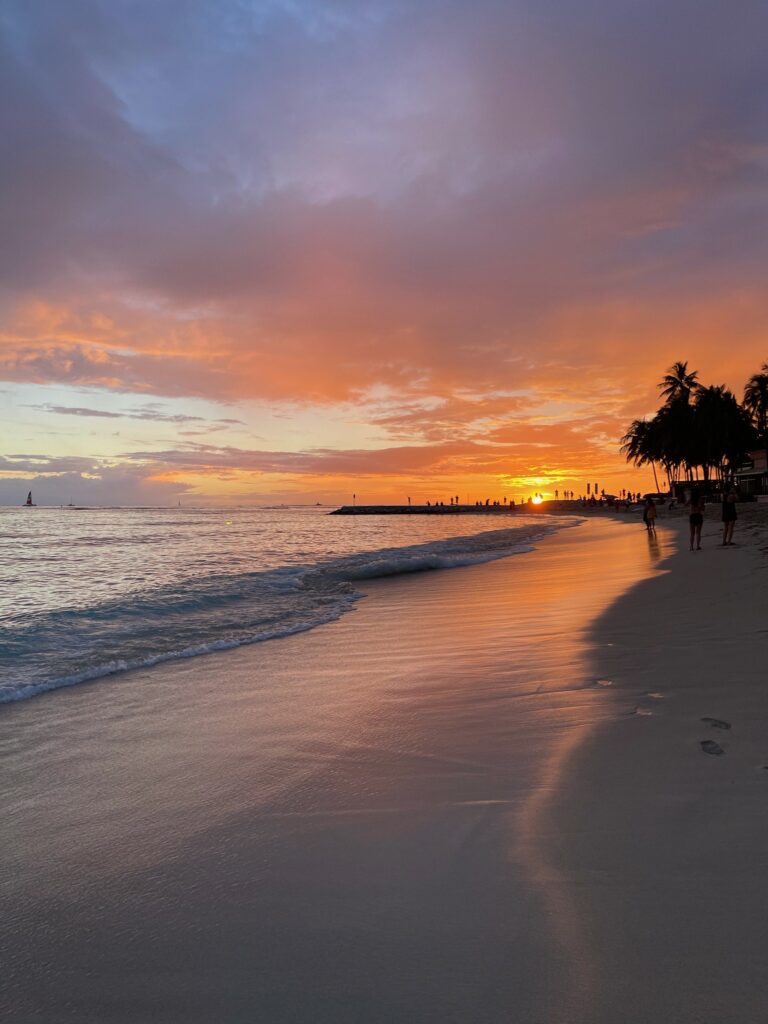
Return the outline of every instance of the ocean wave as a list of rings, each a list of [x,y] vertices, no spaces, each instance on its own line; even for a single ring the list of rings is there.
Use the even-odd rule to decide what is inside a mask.
[[[340,618],[362,595],[358,587],[366,581],[403,574],[466,567],[530,551],[534,540],[571,522],[552,520],[405,547],[381,549],[307,565],[283,567],[259,572],[219,574],[125,595],[117,600],[84,607],[71,607],[32,615],[13,630],[6,630],[0,655],[0,669],[9,681],[0,684],[0,704],[25,699],[45,692],[173,660],[188,658],[303,632]]]
[[[263,633],[236,639],[221,639],[178,650],[172,650],[143,658],[121,659],[99,664],[72,674],[35,682],[21,683],[12,688],[0,683],[0,704],[22,700],[45,692],[95,680],[131,670],[147,668],[169,661],[179,660],[236,648],[272,639],[276,639],[303,632],[339,618],[345,609],[341,607],[326,616],[316,616],[313,621],[264,631]]]

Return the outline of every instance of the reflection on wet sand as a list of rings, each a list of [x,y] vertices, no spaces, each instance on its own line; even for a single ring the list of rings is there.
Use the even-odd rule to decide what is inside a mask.
[[[649,553],[652,562],[660,560],[663,556],[662,546],[659,540],[659,536],[655,530],[647,532]]]
[[[551,853],[554,824],[547,815],[553,792],[558,790],[570,757],[591,730],[591,724],[581,723],[566,732],[543,767],[537,784],[514,822],[513,845],[514,856],[519,860],[532,884],[540,893],[554,948],[552,959],[560,968],[557,973],[565,980],[552,989],[545,1019],[554,1024],[587,1024],[598,992],[598,963],[568,878],[559,870]]]

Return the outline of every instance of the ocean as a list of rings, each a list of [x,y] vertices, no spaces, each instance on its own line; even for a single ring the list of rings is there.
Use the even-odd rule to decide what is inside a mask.
[[[335,620],[353,608],[367,579],[403,573],[446,569],[480,563],[529,551],[534,540],[574,520],[518,514],[502,521],[496,516],[330,516],[328,507],[230,508],[79,509],[39,508],[0,508],[0,703],[29,698],[40,693],[142,667],[290,635]]]

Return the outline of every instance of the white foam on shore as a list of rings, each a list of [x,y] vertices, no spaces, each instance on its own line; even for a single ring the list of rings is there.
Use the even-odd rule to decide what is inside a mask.
[[[353,584],[390,576],[467,567],[533,551],[533,541],[566,526],[576,525],[577,519],[550,519],[532,524],[439,540],[413,546],[366,552],[304,567],[283,567],[265,572],[211,577],[187,583],[180,587],[155,589],[115,602],[84,609],[69,609],[40,616],[9,642],[17,649],[21,666],[14,679],[0,686],[0,704],[13,702],[54,690],[176,660],[190,658],[305,632],[342,617],[362,595]],[[45,649],[57,652],[46,663],[39,658]]]
[[[0,687],[0,704],[23,700],[53,690],[95,680],[131,670],[147,668],[164,663],[232,649],[247,645],[297,634],[338,619],[347,609],[340,605],[336,612],[323,616],[319,615],[312,621],[243,638],[228,640],[224,639],[179,650],[174,650],[145,658],[131,659],[121,659],[95,666],[77,673],[38,683],[21,684],[13,688]],[[349,606],[353,603],[357,595],[350,595]]]

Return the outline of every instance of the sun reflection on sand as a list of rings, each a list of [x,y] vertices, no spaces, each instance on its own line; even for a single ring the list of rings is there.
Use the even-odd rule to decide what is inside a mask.
[[[563,973],[567,980],[564,992],[550,1012],[549,1021],[573,1024],[588,1020],[599,989],[598,961],[567,877],[557,866],[551,852],[556,826],[550,815],[554,794],[559,790],[564,771],[571,756],[592,730],[592,723],[577,725],[564,732],[562,740],[544,766],[538,784],[523,806],[515,823],[513,855],[524,867],[531,882],[539,890],[554,939],[561,947]]]
[[[594,714],[586,713],[584,700],[561,701],[547,705],[542,712],[551,719],[550,733],[557,738],[542,766],[535,785],[515,816],[511,841],[511,855],[524,869],[533,887],[538,891],[553,943],[561,952],[556,964],[565,983],[560,987],[552,984],[548,1020],[560,1024],[587,1024],[592,1019],[602,986],[600,962],[592,934],[577,899],[578,880],[559,866],[559,852],[569,838],[560,831],[556,802],[563,790],[564,779],[573,758],[602,719],[616,713],[604,701],[612,680],[594,679],[594,690],[581,691],[582,696],[590,692],[598,703],[586,702],[586,708],[594,708]],[[571,678],[589,678],[593,651],[589,643],[580,643],[579,638],[585,636],[584,617],[592,623],[624,589],[621,578],[591,564],[578,565],[578,552],[572,552],[568,567],[577,577],[590,578],[598,575],[604,585],[598,589],[590,586],[583,603],[575,600],[572,590],[562,628],[573,632]],[[641,538],[628,529],[623,537],[614,539],[610,558],[613,566],[642,558]],[[653,564],[670,553],[670,541],[662,531],[648,534],[648,547]],[[543,583],[553,589],[557,586],[555,579]],[[589,821],[583,821],[584,830],[589,828]]]

